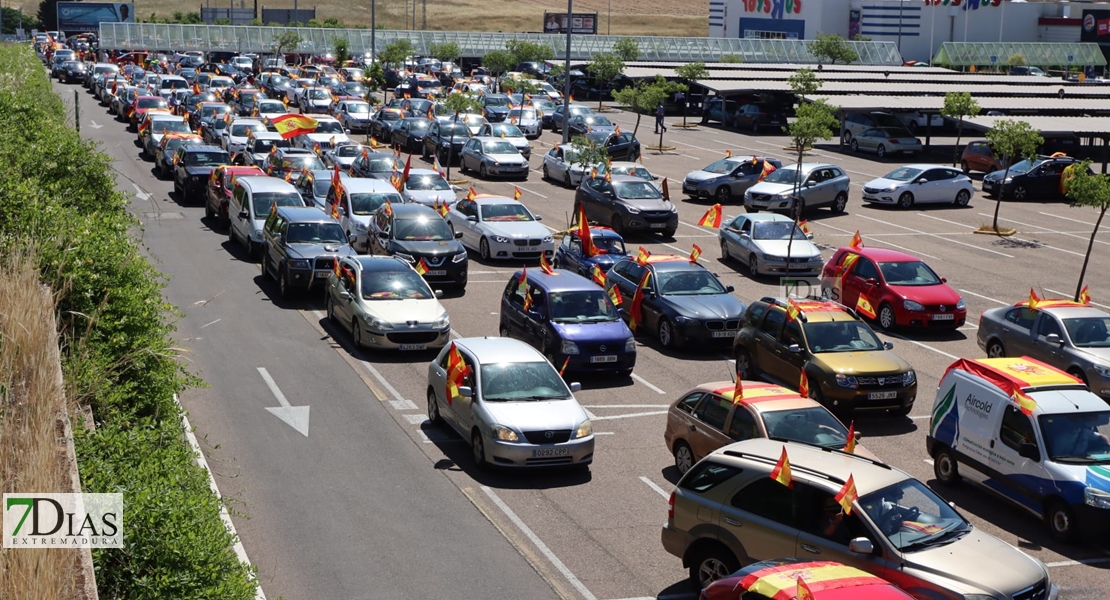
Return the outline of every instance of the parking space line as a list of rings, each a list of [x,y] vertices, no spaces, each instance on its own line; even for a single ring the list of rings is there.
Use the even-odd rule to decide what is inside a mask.
[[[918,212],[917,215],[923,217],[947,223],[971,229],[976,229],[976,227],[974,226],[945,219],[937,217],[920,212]]]
[[[646,484],[650,488],[658,493],[664,498],[669,500],[670,494],[667,492],[660,486],[646,476],[640,476],[639,479]]]
[[[1103,557],[1101,558],[1097,558],[1077,560],[1073,560],[1059,561],[1047,563],[1045,565],[1050,568],[1059,567],[1085,565],[1090,565],[1110,562],[1110,557]]]
[[[1016,237],[1012,237],[1013,240],[1022,242],[1039,244],[1042,247],[1066,253],[1077,256],[1084,257],[1085,254],[1076,252],[1053,246],[1043,242],[1036,242],[1034,241]],[[1000,217],[999,216],[998,221],[1005,221],[1028,227],[1036,227],[1036,226],[1024,224],[1020,222]],[[1039,230],[1041,231],[1029,232],[1032,233],[1058,233],[1051,230]],[[993,215],[984,213],[979,213],[980,216],[993,217]]]
[[[590,419],[591,421],[610,420],[620,419],[667,414],[668,410],[661,410],[659,411],[650,411],[635,413],[606,416],[598,416]]]
[[[1010,219],[1004,219],[1000,218],[1000,220],[1006,220],[1015,223],[1024,227],[1029,227],[1040,228],[1040,230],[1032,233],[1048,233],[1057,234],[1079,239],[1085,241],[1089,241],[1090,237],[1089,235],[1079,235],[1064,231],[1051,229],[1036,225],[1024,223]],[[1110,245],[1110,242],[1108,242],[1096,239],[1095,242],[1101,244]]]
[[[516,514],[489,486],[481,486],[481,489],[489,498],[505,515],[536,547],[552,564],[575,589],[587,600],[598,600],[586,587],[554,553]]]
[[[915,255],[940,260],[938,257],[905,247],[894,244],[888,241],[884,244],[910,253]],[[847,235],[853,235],[854,232],[842,229],[828,224],[823,221],[815,221],[810,223],[811,226],[817,225],[829,228]],[[864,239],[871,238],[872,240],[876,240],[875,236],[865,235],[861,234]]]
[[[1045,291],[1067,297],[1072,297],[1071,294],[1064,292],[1059,291],[1046,288],[1045,287]],[[1104,308],[1110,309],[1110,305],[1107,305],[1094,302],[1090,302],[1090,304]]]
[[[710,149],[699,146],[692,144],[676,141],[678,140],[670,140],[675,144],[682,145],[699,149],[704,151],[716,153],[723,154],[719,149]]]
[[[960,359],[961,357],[954,355],[928,345],[902,336],[898,334],[890,333],[885,333],[885,335],[907,342],[932,351],[954,360]]]
[[[920,231],[912,228],[899,225],[864,215],[856,215],[860,218],[873,221],[879,223],[889,226],[905,230],[921,233],[927,236],[946,241],[947,242],[964,246],[1002,256],[1008,258],[1014,258],[1012,255],[982,247],[977,245],[958,241],[943,237],[939,235]]]
[[[1011,303],[1003,301],[986,296],[964,289],[959,289],[958,291],[983,299],[1005,306],[1009,306]]]
[[[1086,225],[1086,226],[1093,227],[1092,223],[1085,221],[1057,215],[1049,213],[1039,211],[1039,214],[1046,216],[1050,216],[1055,218],[1069,221]]]
[[[632,378],[650,389],[660,394],[665,394],[667,393],[663,390],[647,381],[638,375],[633,372]]]

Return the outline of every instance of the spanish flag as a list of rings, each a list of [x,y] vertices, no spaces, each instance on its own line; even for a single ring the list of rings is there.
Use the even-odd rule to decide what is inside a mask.
[[[872,306],[863,294],[860,294],[857,300],[856,307],[857,312],[871,319],[876,319],[877,316]]]
[[[281,136],[284,139],[290,139],[298,135],[310,133],[314,132],[318,126],[318,122],[314,119],[300,114],[287,114],[276,117],[271,120],[271,124]]]
[[[421,257],[417,263],[415,269],[418,274],[422,276],[426,275],[429,270],[425,258]]]
[[[734,403],[739,403],[743,400],[744,396],[743,389],[743,385],[741,377],[737,374],[736,380],[734,386],[732,401]]]
[[[697,225],[705,227],[719,228],[722,221],[722,204],[715,204],[708,210],[698,222]]]
[[[342,278],[342,272],[340,264],[340,260],[337,256],[333,264],[333,272],[336,278]]]
[[[760,174],[758,178],[757,177],[757,182],[761,182],[769,175],[777,169],[768,160],[764,160],[762,169]]]
[[[596,167],[596,166],[592,168],[591,169],[589,177],[591,179],[596,179],[598,176],[598,171]]]
[[[433,164],[433,170],[446,180],[446,173],[440,164],[438,160],[438,153],[434,155]]]
[[[466,200],[470,201],[474,201],[476,199],[477,195],[477,194],[476,190],[472,187],[470,187],[467,194],[466,199]]]
[[[1011,398],[1018,406],[1023,414],[1031,417],[1037,406],[1036,401],[1026,394],[1019,388],[1015,388]]]
[[[402,174],[401,178],[403,184],[407,184],[409,177],[411,169],[411,162],[412,154],[410,153],[406,161]]]
[[[862,237],[857,229],[850,241],[850,248],[855,249],[859,249],[863,247]]]
[[[601,266],[595,264],[592,268],[590,272],[591,278],[592,281],[600,286],[605,287],[607,281],[607,277],[604,271],[599,267]]]
[[[591,257],[597,254],[597,250],[592,239],[592,235],[584,209],[580,204],[577,217],[578,221],[578,232],[583,254],[587,257]]]
[[[1041,301],[1041,299],[1036,295],[1035,291],[1031,287],[1030,294],[1028,304],[1028,310],[1037,310],[1038,306]]]
[[[800,316],[802,312],[798,305],[793,298],[788,298],[786,310],[787,321],[796,321]]]
[[[843,260],[838,271],[838,276],[846,275],[849,271],[859,259],[859,255],[854,253],[848,253]]]
[[[615,125],[614,131],[615,135],[619,136],[621,135],[621,131],[619,125],[617,125],[616,127]]]
[[[807,220],[803,220],[798,222],[798,226],[801,232],[809,236],[811,232],[809,228]]]
[[[728,159],[732,158],[732,154],[731,150],[727,150],[726,148],[725,154],[725,158]]]
[[[381,144],[380,143],[376,138],[376,137],[371,136],[369,144],[370,144],[370,148],[375,149],[379,148]]]
[[[661,184],[661,192],[663,197],[665,201],[670,201],[668,180],[665,176]]]
[[[330,215],[332,218],[337,220],[340,219],[340,200],[337,196],[332,204],[332,207]]]
[[[630,316],[629,327],[634,333],[637,329],[642,319],[642,304],[645,291],[650,281],[651,271],[645,269],[644,273],[636,289],[630,310]]]
[[[470,372],[470,368],[466,366],[465,362],[456,345],[452,342],[448,355],[446,386],[446,398],[449,406],[453,403],[453,399],[460,394],[458,389],[465,381],[465,379]]]
[[[856,445],[856,442],[854,426],[854,420],[850,422],[847,434],[847,439],[843,451],[849,453],[854,453]]]
[[[619,288],[613,285],[607,292],[609,297],[611,301],[614,306],[618,306],[622,305],[623,301]]]
[[[691,251],[689,259],[691,263],[697,263],[702,251],[698,245],[694,244]]]
[[[386,201],[382,207],[383,214],[388,216],[393,214],[391,203],[392,202]]]
[[[795,596],[795,600],[814,600],[814,596],[813,593],[802,577],[798,577],[796,585]]]
[[[850,515],[852,508],[852,502],[859,498],[854,481],[854,477],[851,473],[848,479],[838,493],[833,498],[840,504],[844,511],[845,515]]]
[[[651,255],[649,251],[642,247],[639,247],[637,255],[635,260],[638,264],[642,266],[646,266],[649,259]]]
[[[435,209],[438,214],[442,217],[446,217],[450,210],[447,202],[445,201],[441,203],[438,197],[435,202]]]
[[[770,478],[792,489],[793,485],[789,461],[785,446],[784,446],[780,457],[775,466],[770,474]]]
[[[810,393],[808,378],[803,368],[800,372],[799,388],[798,392],[801,397],[805,398],[809,397]]]
[[[193,86],[192,87],[192,93],[195,94],[201,94],[202,92],[198,83],[194,82]],[[113,82],[113,95],[115,92],[115,82]]]
[[[569,363],[570,358],[568,355],[559,371],[559,375],[560,377],[564,376],[565,372],[566,369]]]
[[[520,188],[516,186],[514,186],[514,188],[513,199],[519,202],[522,196],[522,192]]]
[[[548,261],[545,254],[541,254],[539,262],[540,266],[542,272],[549,275],[556,275],[554,270]]]
[[[1079,295],[1078,300],[1081,304],[1087,305],[1091,304],[1091,298],[1087,284],[1082,289]]]
[[[527,275],[526,266],[522,268],[520,277],[518,279],[518,290],[523,296],[523,309],[526,311],[530,309],[532,305],[532,300],[531,296],[528,292]]]

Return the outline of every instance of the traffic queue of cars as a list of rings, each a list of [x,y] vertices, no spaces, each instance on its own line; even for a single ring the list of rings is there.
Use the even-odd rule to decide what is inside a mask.
[[[204,201],[205,215],[260,264],[283,298],[322,289],[328,319],[358,347],[379,351],[439,351],[427,368],[428,420],[449,426],[469,443],[476,465],[512,468],[591,465],[595,449],[592,422],[573,395],[582,388],[570,376],[592,372],[628,378],[636,367],[637,337],[653,336],[663,348],[724,349],[735,359],[737,380],[704,383],[679,396],[669,409],[663,439],[681,477],[670,499],[662,546],[682,561],[706,598],[770,596],[770,571],[827,568],[884,598],[1055,600],[1059,591],[1042,563],[975,528],[935,492],[858,444],[852,417],[869,413],[907,416],[918,399],[917,372],[872,331],[871,322],[887,330],[957,328],[968,322],[965,301],[928,265],[914,256],[854,241],[825,259],[802,224],[780,213],[828,206],[837,213],[846,209],[848,177],[844,169],[824,162],[788,166],[770,158],[729,156],[687,176],[682,193],[723,203],[742,198],[748,212],[720,220],[721,258],[743,264],[754,278],[774,274],[819,277],[821,298],[759,298],[746,303],[696,258],[629,252],[623,236],[635,233],[673,235],[679,221],[666,184],[637,164],[639,144],[576,105],[561,127],[597,126],[585,136],[604,146],[625,147],[629,163],[578,164],[575,147],[555,147],[543,157],[543,176],[577,188],[574,212],[587,219],[554,236],[526,206],[512,198],[471,193],[461,200],[438,166],[454,162],[485,177],[529,170],[511,120],[438,116],[434,104],[419,105],[415,116],[401,103],[377,111],[350,98],[332,103],[338,117],[314,117],[324,128],[287,140],[274,132],[273,119],[234,116],[212,78],[172,107],[158,92],[159,81],[132,64],[113,69],[95,65],[86,81],[91,91],[129,121],[158,173],[170,172],[180,201]],[[926,449],[941,483],[954,485],[964,477],[1045,521],[1054,537],[1071,540],[1110,522],[1110,408],[1110,316],[1088,304],[1034,298],[983,314],[977,336],[988,359],[963,359],[950,366],[934,399]],[[529,264],[509,276],[499,300],[499,337],[451,339],[450,316],[439,300],[446,289],[465,290],[471,250],[484,260]],[[930,165],[908,165],[864,186],[864,201],[911,207],[917,202],[967,203],[973,191],[961,171]],[[384,147],[355,145],[347,136],[352,123],[433,159],[435,169],[414,169]],[[230,95],[249,95],[255,115],[270,94],[240,84]],[[816,555],[826,563],[803,563],[782,558]]]

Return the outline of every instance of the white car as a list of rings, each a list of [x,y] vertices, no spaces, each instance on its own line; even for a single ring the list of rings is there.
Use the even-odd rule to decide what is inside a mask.
[[[910,111],[908,112],[894,112],[894,116],[900,120],[912,133],[916,133],[920,131],[924,131],[927,127],[932,129],[939,133],[939,129],[944,126],[944,117],[939,114],[933,114],[928,116],[924,115],[919,111]]]
[[[352,143],[341,123],[333,117],[327,116],[313,116],[318,123],[315,132],[300,135],[295,138],[294,146],[313,151],[318,143],[321,153],[337,146]]]
[[[287,148],[291,147],[291,143],[287,140],[281,137],[278,133],[267,131],[261,132],[252,132],[247,141],[245,150],[249,158],[248,164],[252,164],[262,167],[274,147],[281,148]]]
[[[148,118],[150,123],[147,135],[143,136],[144,151],[151,157],[155,157],[155,152],[166,134],[189,134],[193,133],[187,122],[181,117],[167,113],[165,114],[150,114]]]
[[[441,204],[455,204],[457,188],[452,186],[436,171],[428,169],[411,169],[402,193],[406,202],[417,203],[427,206],[434,206],[437,201]]]
[[[542,174],[544,179],[560,182],[567,188],[577,188],[588,175],[588,171],[585,166],[574,162],[579,149],[572,145],[567,147],[555,146],[545,154],[542,166]]]
[[[350,178],[342,177],[343,191],[340,197],[339,222],[348,236],[354,249],[363,253],[370,252],[368,236],[370,222],[378,208],[388,202],[392,204],[402,204],[404,200],[394,187],[387,181],[368,178]],[[329,184],[329,190],[324,211],[332,215],[332,205],[335,200],[335,195]]]
[[[350,100],[338,102],[334,115],[340,122],[345,129],[352,132],[368,132],[374,112],[370,104],[364,101]]]
[[[735,260],[746,265],[751,276],[771,275],[820,276],[824,264],[820,250],[790,217],[774,213],[748,213],[727,219],[718,234],[723,261]],[[786,263],[789,257],[789,269]]]
[[[323,153],[322,159],[325,165],[330,168],[338,164],[341,171],[348,172],[352,164],[361,154],[364,149],[369,151],[369,147],[356,144],[342,144]]]
[[[268,130],[261,120],[250,118],[236,118],[220,133],[220,145],[230,154],[235,154],[245,150],[248,140],[248,133],[252,132],[255,134],[267,133]]]
[[[327,113],[331,107],[333,102],[333,97],[331,93],[327,88],[321,87],[312,87],[304,90],[298,98],[298,106],[303,114],[320,114]]]
[[[865,203],[896,205],[906,210],[919,203],[951,203],[961,207],[966,206],[974,193],[974,187],[970,178],[959,169],[943,165],[911,164],[896,169],[880,178],[864,183],[862,199]]]
[[[501,138],[513,145],[517,150],[526,160],[531,158],[531,146],[520,127],[511,123],[495,123],[483,126],[476,137],[484,137]]]
[[[537,88],[538,88],[540,94],[544,95],[552,101],[557,102],[562,98],[561,92],[555,88],[552,84],[546,81],[533,79],[528,82]]]
[[[452,230],[462,234],[460,240],[466,248],[478,251],[483,260],[497,259],[536,260],[542,254],[549,259],[553,258],[555,245],[551,232],[539,222],[542,217],[531,213],[525,205],[510,198],[482,195],[472,199],[462,199],[454,205],[445,218]]]
[[[518,107],[510,110],[506,122],[516,125],[528,140],[538,139],[542,132],[542,117],[537,109],[529,107]]]
[[[269,99],[257,101],[254,111],[255,111],[254,117],[265,121],[288,113],[289,111],[285,104],[279,100]]]
[[[222,96],[223,92],[228,89],[236,87],[234,81],[232,78],[224,76],[212,76],[207,83],[202,89],[215,93]]]

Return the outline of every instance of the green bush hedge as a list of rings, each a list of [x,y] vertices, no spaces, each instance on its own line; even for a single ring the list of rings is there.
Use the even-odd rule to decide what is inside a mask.
[[[77,433],[76,447],[84,492],[123,492],[125,504],[124,549],[93,551],[100,598],[161,600],[169,598],[252,599],[256,590],[252,575],[231,550],[233,539],[220,521],[219,502],[209,490],[206,473],[193,462],[192,452],[181,434],[181,415],[172,395],[196,381],[177,363],[171,343],[173,309],[162,299],[162,278],[141,253],[129,230],[137,224],[127,211],[127,197],[116,191],[108,157],[81,139],[67,123],[66,106],[54,92],[42,66],[28,45],[0,45],[0,214],[0,254],[31,246],[39,259],[43,281],[60,294],[58,308],[63,344],[63,369],[69,391],[92,408],[97,430]]]

